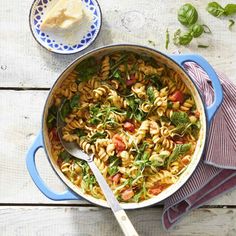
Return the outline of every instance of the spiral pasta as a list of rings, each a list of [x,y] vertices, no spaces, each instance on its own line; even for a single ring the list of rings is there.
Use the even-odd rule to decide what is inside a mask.
[[[78,148],[89,154],[93,154],[95,163],[102,174],[107,181],[118,200],[125,202],[140,202],[159,194],[171,185],[176,183],[191,161],[197,144],[201,127],[199,113],[192,95],[178,73],[153,59],[130,52],[119,52],[103,56],[102,59],[96,58],[89,58],[75,68],[54,92],[52,104],[48,112],[47,122],[49,139],[51,144],[51,153],[62,172],[73,184],[82,189],[85,193],[97,198],[104,199],[103,193],[89,167],[86,162],[75,158],[65,151],[58,137],[56,122],[58,115],[64,122],[62,129],[62,137],[65,141],[77,143]]]

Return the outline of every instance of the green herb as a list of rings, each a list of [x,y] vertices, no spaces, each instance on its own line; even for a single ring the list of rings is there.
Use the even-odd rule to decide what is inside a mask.
[[[77,136],[81,137],[86,135],[86,132],[85,134],[84,130],[77,128],[77,130],[76,128],[74,132]]]
[[[144,54],[140,55],[140,57],[145,63],[146,64],[151,66],[155,68],[157,68],[158,65],[157,64],[156,60],[152,57],[145,55],[147,54]]]
[[[235,23],[235,21],[231,19],[229,19],[229,25],[228,27],[230,30]]]
[[[225,11],[225,10],[219,3],[215,2],[210,2],[209,4],[208,2],[207,8],[206,8],[208,12],[212,15],[216,17],[220,17],[220,16],[224,15]]]
[[[66,161],[70,160],[71,156],[72,157],[69,153],[64,150],[65,151],[63,151],[59,153],[59,156],[63,161],[68,162]]]
[[[195,38],[199,37],[203,34],[204,30],[203,26],[199,24],[195,23],[197,24],[192,25],[190,28],[191,35]]]
[[[147,115],[147,113],[143,112],[140,108],[141,103],[142,105],[142,100],[134,96],[130,96],[132,97],[127,97],[126,100],[128,104],[128,105],[130,108],[130,110],[128,110],[127,115],[129,119],[135,118],[136,120],[141,121],[145,119]]]
[[[167,27],[166,34],[166,39],[165,48],[168,49],[170,38],[168,29]]]
[[[185,112],[173,112],[173,113],[170,118],[171,122],[176,126],[178,126],[185,125],[190,123],[190,120],[188,116]]]
[[[204,29],[204,33],[211,34],[212,33],[210,29],[207,25],[203,24],[202,26]]]
[[[160,76],[156,74],[152,74],[154,75],[149,75],[145,76],[145,80],[147,80],[151,81],[154,86],[159,90],[164,87],[163,86],[163,85],[160,79]]]
[[[137,155],[139,155],[137,160],[135,160],[134,165],[139,166],[141,169],[142,171],[145,167],[150,166],[151,166],[151,161],[149,161],[150,153],[145,151],[143,153],[141,152]]]
[[[49,109],[47,119],[47,125],[50,130],[51,128],[56,126],[56,122],[57,116],[58,107],[57,107],[54,105],[52,105]]]
[[[169,123],[170,121],[170,119],[169,118],[165,116],[161,116],[160,119],[163,123],[164,122]]]
[[[70,105],[71,109],[73,109],[79,106],[79,103],[80,95],[78,94],[74,95],[70,100]]]
[[[228,16],[232,15],[236,13],[236,4],[227,4],[224,9],[224,13],[227,17]]]
[[[90,141],[90,143],[94,143],[98,138],[104,138],[108,135],[107,134],[106,132],[96,132],[95,134],[91,136]]]
[[[181,31],[179,28],[174,34],[174,39],[173,37],[174,44],[178,46],[179,45],[187,45],[192,41],[193,37],[191,34],[191,32],[186,32],[182,34],[181,35]]]
[[[198,48],[208,48],[210,46],[208,45],[204,45],[200,44],[199,43]]]
[[[165,165],[166,163],[166,161],[169,156],[169,154],[159,154],[158,159],[150,161],[152,162],[152,166],[157,167],[161,167]]]
[[[198,14],[194,6],[188,3],[180,7],[179,11],[178,12],[178,19],[180,23],[186,26],[190,26],[196,23],[196,22],[198,18]]]
[[[120,82],[123,87],[126,87],[126,83],[125,83],[124,79],[122,79],[121,73],[118,69],[117,72],[116,70],[113,76],[113,78]]]
[[[153,88],[154,87],[150,86],[147,88],[147,92],[148,98],[152,104],[155,100],[155,97]]]
[[[191,146],[191,144],[177,144],[175,148],[172,153],[168,159],[167,166],[169,166],[172,162],[176,161],[179,157],[184,155],[190,150]]]
[[[69,113],[70,113],[72,109],[71,108],[70,104],[70,100],[66,100],[63,104],[59,112],[60,116],[60,117],[64,122],[66,117]]]
[[[167,108],[170,109],[173,107],[173,102],[169,101],[167,101]]]
[[[121,159],[116,156],[111,156],[108,161],[109,161],[110,165],[109,163],[108,172],[110,176],[112,176],[116,174],[119,170],[118,171],[118,167],[121,163]]]
[[[99,65],[94,57],[89,57],[81,62],[75,67],[75,71],[77,72],[79,79],[79,81],[88,81],[93,75],[97,74],[97,73],[99,69]]]
[[[191,129],[191,133],[193,136],[193,137],[197,139],[199,135],[199,133],[201,126],[200,121],[198,121],[194,124],[192,124]]]
[[[223,8],[219,3],[215,2],[210,2],[209,4],[208,2],[207,10],[210,14],[216,17],[227,16],[234,15],[236,12],[236,4],[228,4]]]

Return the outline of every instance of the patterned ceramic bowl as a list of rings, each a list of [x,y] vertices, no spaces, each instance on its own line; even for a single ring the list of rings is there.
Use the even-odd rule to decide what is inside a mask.
[[[71,54],[79,52],[83,50],[93,43],[99,34],[102,23],[102,15],[100,7],[96,0],[82,0],[82,4],[87,13],[86,16],[87,17],[86,22],[80,27],[79,25],[78,29],[74,29],[73,32],[64,35],[56,33],[45,32],[41,30],[41,25],[44,18],[47,12],[51,8],[55,5],[56,0],[35,0],[32,5],[29,16],[29,22],[31,31],[33,36],[38,43],[49,51],[61,54]]]

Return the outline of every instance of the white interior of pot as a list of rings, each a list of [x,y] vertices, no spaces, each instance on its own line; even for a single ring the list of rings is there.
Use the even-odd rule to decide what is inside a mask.
[[[206,117],[203,104],[198,92],[192,82],[184,71],[175,63],[167,57],[156,51],[152,49],[133,45],[114,45],[103,48],[98,49],[89,53],[75,61],[62,73],[54,85],[52,89],[49,94],[48,98],[46,102],[43,117],[43,135],[45,147],[45,150],[53,167],[57,173],[67,186],[68,186],[76,193],[89,201],[93,203],[101,206],[108,207],[107,203],[103,200],[97,199],[87,194],[84,194],[80,188],[72,184],[64,175],[59,168],[56,162],[52,157],[51,152],[51,148],[48,136],[46,121],[48,110],[52,102],[52,97],[53,91],[61,85],[68,75],[75,67],[79,63],[83,60],[90,56],[101,57],[107,54],[122,50],[131,51],[139,54],[140,53],[145,54],[154,58],[158,61],[166,65],[179,73],[187,87],[189,88],[195,100],[197,108],[200,113],[201,129],[199,139],[195,151],[193,155],[192,160],[187,168],[180,177],[178,181],[163,191],[158,195],[152,198],[139,203],[123,203],[121,204],[124,209],[132,209],[144,207],[161,202],[162,201],[177,191],[188,179],[195,169],[202,155],[203,150],[206,137]]]

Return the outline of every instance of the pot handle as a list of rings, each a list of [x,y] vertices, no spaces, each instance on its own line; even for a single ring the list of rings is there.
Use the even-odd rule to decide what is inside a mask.
[[[188,55],[171,55],[170,57],[180,65],[180,66],[184,68],[184,63],[187,62],[194,62],[200,66],[207,74],[212,82],[212,84],[214,91],[214,100],[212,104],[206,108],[207,118],[208,122],[210,123],[216,112],[220,106],[223,100],[223,92],[221,84],[218,77],[216,73],[212,67],[204,58],[199,55],[190,54]]]
[[[82,199],[69,190],[66,191],[62,193],[58,193],[53,191],[49,189],[40,176],[37,170],[35,160],[36,152],[41,148],[43,148],[42,133],[41,131],[37,136],[33,144],[32,145],[29,149],[26,156],[26,162],[28,171],[33,181],[41,192],[47,197],[50,199],[57,201],[68,200],[79,200]]]

